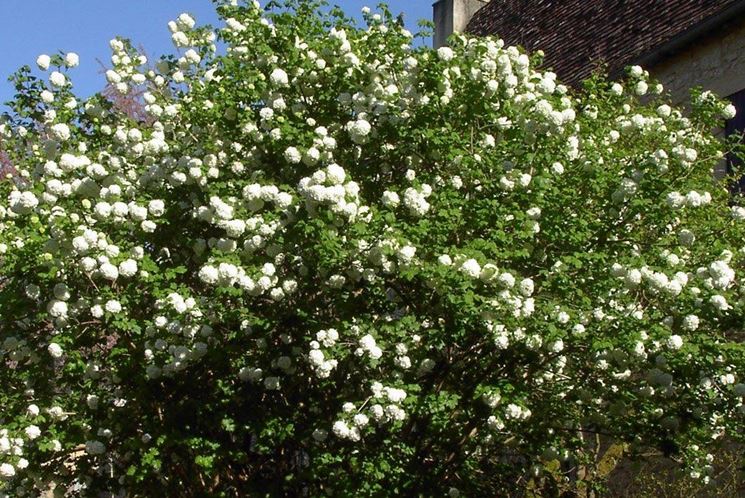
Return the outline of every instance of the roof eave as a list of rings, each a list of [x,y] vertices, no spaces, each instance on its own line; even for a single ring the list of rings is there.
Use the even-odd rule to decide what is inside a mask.
[[[745,0],[740,0],[719,12],[705,19],[683,32],[675,36],[666,42],[632,61],[627,65],[639,65],[646,68],[653,66],[670,55],[681,50],[697,39],[711,33],[714,29],[719,28],[724,24],[745,15]],[[612,71],[610,75],[611,79],[616,79],[622,75],[624,67]]]

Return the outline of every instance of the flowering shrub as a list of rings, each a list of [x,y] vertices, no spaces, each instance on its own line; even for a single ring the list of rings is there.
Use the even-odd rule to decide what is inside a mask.
[[[199,27],[187,13],[168,25],[181,56],[160,59],[155,70],[126,40],[114,39],[108,82],[122,94],[142,88],[147,119],[133,120],[101,94],[80,102],[71,91],[75,54],[39,57],[40,80],[25,67],[13,77],[19,91],[0,133],[17,177],[0,184],[1,342],[0,488],[9,496],[34,496],[50,486],[87,496],[164,496],[335,495],[494,496],[557,472],[575,480],[577,466],[591,466],[596,433],[629,446],[629,452],[656,447],[685,464],[692,476],[706,481],[716,440],[743,436],[745,212],[712,173],[726,148],[710,131],[734,110],[706,92],[696,93],[688,116],[666,104],[659,87],[638,67],[620,84],[593,78],[582,91],[570,91],[551,72],[539,70],[540,54],[530,56],[498,39],[457,36],[439,50],[412,47],[412,36],[383,8],[381,15],[365,11],[366,29],[357,28],[339,12],[323,13],[314,1],[287,1],[284,9],[263,11],[256,2],[217,2],[222,28]]]

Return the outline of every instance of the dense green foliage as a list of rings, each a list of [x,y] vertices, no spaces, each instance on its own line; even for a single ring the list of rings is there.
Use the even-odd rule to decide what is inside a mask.
[[[729,179],[713,179],[727,146],[711,132],[733,109],[706,92],[696,92],[688,116],[667,105],[661,87],[635,66],[621,84],[594,77],[582,90],[567,89],[533,57],[494,38],[455,37],[438,51],[412,45],[412,36],[386,11],[365,14],[368,26],[361,29],[335,11],[325,15],[313,1],[289,2],[283,7],[218,3],[223,28],[197,28],[188,14],[169,25],[180,56],[164,58],[153,67],[126,40],[112,40],[113,66],[106,78],[121,94],[143,89],[146,119],[134,120],[100,95],[76,101],[69,80],[75,54],[41,57],[37,64],[57,70],[41,80],[27,67],[14,75],[18,93],[0,133],[17,175],[0,184],[0,405],[0,473],[8,496],[34,496],[52,482],[74,494],[116,496],[494,496],[520,490],[548,475],[577,480],[577,469],[592,464],[595,434],[626,444],[631,452],[656,447],[683,463],[692,477],[706,481],[714,442],[743,436],[745,212],[728,193]],[[217,37],[228,50],[218,56]]]

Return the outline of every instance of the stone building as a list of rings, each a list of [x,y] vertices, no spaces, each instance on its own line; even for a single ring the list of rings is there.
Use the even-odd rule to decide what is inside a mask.
[[[626,66],[638,64],[649,70],[652,76],[661,81],[676,102],[685,101],[690,87],[701,86],[733,101],[739,114],[727,124],[727,134],[745,130],[745,0],[439,0],[433,4],[435,28],[434,44],[441,47],[452,32],[465,32],[477,35],[497,35],[510,45],[520,45],[531,51],[540,49],[545,52],[545,67],[553,69],[564,83],[575,84],[600,66],[612,77],[618,77]]]

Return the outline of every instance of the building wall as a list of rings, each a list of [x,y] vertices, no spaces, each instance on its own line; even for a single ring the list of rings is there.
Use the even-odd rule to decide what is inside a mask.
[[[689,95],[688,90],[696,85],[712,91],[722,97],[726,97],[745,88],[745,18],[703,38],[695,41],[684,49],[653,66],[647,68],[653,76],[661,81],[667,91],[671,92],[674,102],[679,103],[686,101]]]
[[[726,97],[745,89],[745,18],[723,27],[722,29],[694,42],[677,53],[648,68],[652,76],[658,79],[671,94],[673,102],[681,104],[688,101],[690,88],[700,86],[715,93],[721,97]],[[718,179],[726,175],[727,167],[726,162],[722,161],[715,167],[714,174]],[[715,133],[724,138],[724,129],[718,129]],[[745,109],[738,109],[738,113],[745,112]]]
[[[490,1],[488,0],[437,0],[433,5],[433,19],[435,26],[433,40],[433,45],[435,49],[446,44],[448,37],[454,32],[462,32],[466,27],[470,20],[477,11]]]

